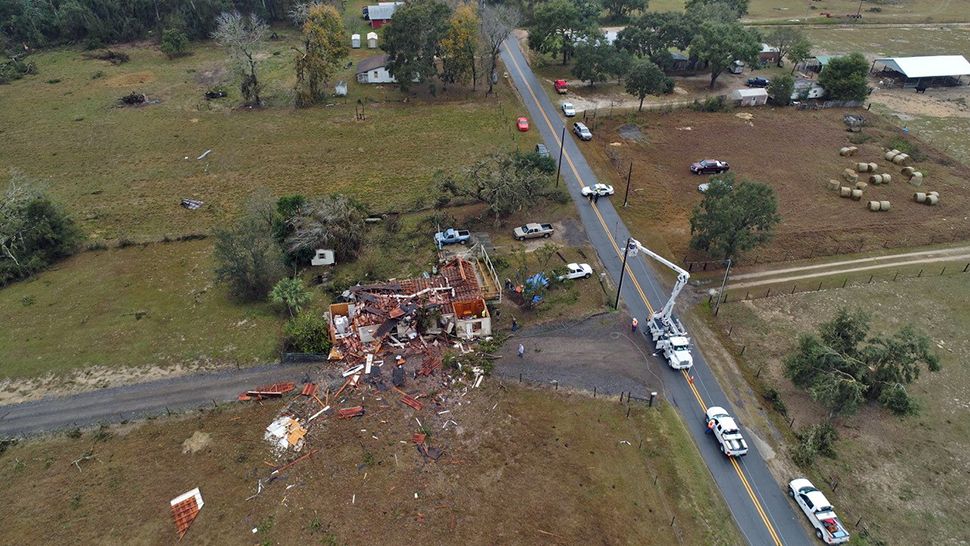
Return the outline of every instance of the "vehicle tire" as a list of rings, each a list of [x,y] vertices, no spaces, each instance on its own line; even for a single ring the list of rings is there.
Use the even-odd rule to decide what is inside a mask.
[[[591,275],[592,274],[588,273],[584,275],[584,278],[588,279],[588,277],[589,279]]]
[[[546,233],[548,234],[544,234],[543,237],[544,238],[549,238],[550,236],[550,234]]]
[[[788,489],[788,493],[790,497],[794,499],[795,497],[795,492],[789,485]]]
[[[524,241],[524,237],[517,237],[517,240],[520,241]]]
[[[822,531],[820,529],[816,529],[816,535],[820,540],[824,540],[823,537]]]

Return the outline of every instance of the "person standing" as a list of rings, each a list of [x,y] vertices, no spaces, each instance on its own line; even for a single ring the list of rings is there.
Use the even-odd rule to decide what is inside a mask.
[[[518,347],[517,353],[519,358],[523,358],[524,357],[525,349],[524,345],[520,343]]]
[[[594,193],[593,196],[593,203],[596,204],[598,203],[599,195],[598,193]]]
[[[511,329],[513,332],[517,331],[519,326],[518,325],[517,321],[514,316],[512,319],[511,328]]]
[[[632,320],[631,327],[632,333],[636,334],[638,327],[638,320],[635,316]]]

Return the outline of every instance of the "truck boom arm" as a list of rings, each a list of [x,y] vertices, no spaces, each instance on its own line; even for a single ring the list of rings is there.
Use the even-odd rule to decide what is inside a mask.
[[[676,299],[679,294],[689,281],[690,274],[684,269],[660,255],[645,247],[637,240],[630,238],[628,251],[635,256],[638,251],[641,251],[674,271],[677,273],[677,279],[670,296],[664,307],[659,312],[655,312],[652,318],[659,318],[663,321],[669,320],[671,316]]]

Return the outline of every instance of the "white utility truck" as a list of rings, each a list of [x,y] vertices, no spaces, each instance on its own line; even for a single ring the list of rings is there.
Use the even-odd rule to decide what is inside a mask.
[[[744,455],[748,453],[748,447],[741,434],[740,429],[736,422],[727,412],[724,408],[717,406],[711,406],[705,413],[707,427],[709,432],[713,434],[720,446],[721,451],[726,455],[732,457],[736,457]]]
[[[689,280],[690,276],[688,272],[674,263],[645,247],[638,241],[631,238],[627,250],[628,257],[634,257],[641,251],[676,272],[678,276],[669,299],[661,310],[653,313],[647,321],[647,330],[658,352],[662,353],[670,366],[675,369],[686,369],[691,367],[693,362],[689,347],[690,340],[683,324],[672,316],[675,300]]]
[[[813,486],[811,482],[804,478],[798,478],[789,482],[789,493],[805,514],[814,528],[817,537],[827,544],[840,544],[848,542],[851,538],[834,512],[833,508],[823,493]]]

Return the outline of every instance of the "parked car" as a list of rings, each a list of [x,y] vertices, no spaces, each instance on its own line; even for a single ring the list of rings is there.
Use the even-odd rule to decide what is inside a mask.
[[[599,195],[600,197],[612,195],[614,194],[614,190],[613,186],[600,183],[589,186],[584,186],[581,191],[582,196],[595,195]]]
[[[842,523],[840,522],[827,498],[808,480],[804,478],[798,478],[789,483],[789,494],[796,502],[805,514],[814,528],[817,537],[827,544],[840,544],[848,542],[850,538]]]
[[[755,77],[747,79],[746,83],[747,87],[760,88],[767,88],[770,84],[770,80],[762,77]]]
[[[529,123],[527,117],[519,117],[516,123],[517,129],[522,132],[525,132],[529,130]]]
[[[550,157],[550,153],[544,144],[540,143],[535,146],[535,152],[538,156],[543,157]]]
[[[440,248],[446,245],[455,244],[466,244],[470,237],[470,232],[467,230],[449,228],[434,234],[434,239],[438,247]]]
[[[568,84],[566,80],[559,79],[554,81],[554,89],[560,94],[566,94],[568,91]]]
[[[727,412],[724,408],[717,406],[713,406],[708,408],[705,414],[706,425],[708,429],[714,435],[720,446],[721,452],[728,456],[739,456],[747,454],[748,447],[741,434],[740,429],[736,422]]]
[[[592,139],[592,134],[586,125],[580,122],[576,122],[573,126],[573,131],[580,139],[584,141],[588,141]]]
[[[583,278],[589,278],[593,272],[591,266],[586,263],[570,263],[565,266],[567,271],[564,274],[557,277],[558,281],[569,280],[573,280]]]
[[[567,117],[573,117],[577,114],[574,105],[570,102],[563,102],[561,105],[562,113]]]
[[[368,7],[363,7],[362,10],[362,18],[365,20],[369,20],[369,11]]]
[[[530,223],[519,227],[514,228],[513,233],[516,239],[520,241],[526,239],[543,237],[546,238],[550,237],[554,231],[553,225],[549,224]]]
[[[726,172],[730,169],[729,163],[720,160],[707,159],[690,164],[690,171],[694,174],[718,174]]]

